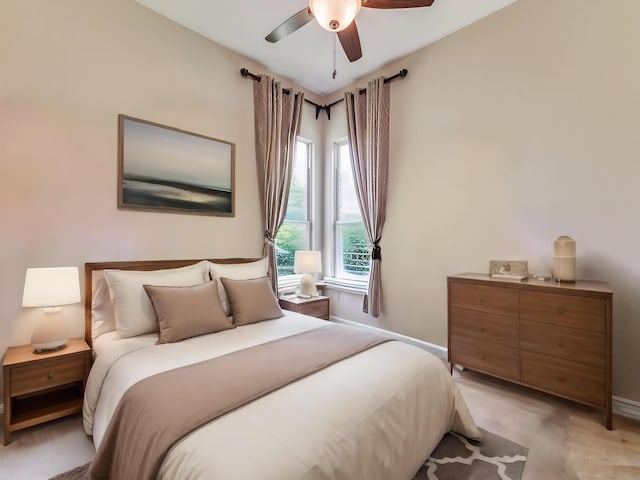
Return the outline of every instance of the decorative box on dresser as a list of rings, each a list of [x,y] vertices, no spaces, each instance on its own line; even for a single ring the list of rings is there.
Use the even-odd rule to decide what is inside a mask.
[[[484,274],[466,273],[448,277],[448,362],[461,366],[605,410],[605,424],[608,430],[612,427],[611,356],[612,322],[612,292],[606,282],[586,281],[579,280],[573,283],[558,283],[553,281],[496,279]]]
[[[3,444],[7,445],[12,432],[82,411],[82,405],[85,386],[91,364],[91,349],[83,339],[69,339],[65,348],[51,352],[34,353],[32,345],[27,345],[7,348],[3,364],[4,424],[4,433]]]

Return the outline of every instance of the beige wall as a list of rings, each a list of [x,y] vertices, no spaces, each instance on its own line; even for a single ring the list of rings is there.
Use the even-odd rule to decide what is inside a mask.
[[[446,345],[446,275],[469,271],[487,272],[489,259],[528,259],[531,273],[550,273],[554,240],[560,235],[570,235],[577,241],[577,269],[579,278],[608,280],[615,292],[613,337],[614,395],[640,402],[640,294],[640,220],[639,160],[640,60],[636,50],[640,44],[640,2],[629,0],[610,2],[574,0],[521,0],[491,16],[379,71],[380,76],[395,73],[401,66],[410,69],[408,77],[392,85],[391,138],[391,162],[387,218],[382,241],[384,318],[363,321],[441,345]],[[358,301],[335,303],[334,315],[350,317]]]
[[[20,308],[26,267],[77,265],[82,270],[83,262],[136,259],[260,256],[263,247],[254,153],[252,81],[240,77],[240,67],[263,73],[265,69],[129,0],[89,2],[78,0],[23,0],[1,3],[0,12],[0,206],[0,358],[8,345],[27,343],[41,310]],[[122,113],[236,143],[236,217],[232,218],[123,211],[116,209],[117,167],[117,113]],[[80,304],[64,308],[73,336],[83,336],[83,314]],[[317,143],[319,132],[310,108],[305,107],[302,134]]]

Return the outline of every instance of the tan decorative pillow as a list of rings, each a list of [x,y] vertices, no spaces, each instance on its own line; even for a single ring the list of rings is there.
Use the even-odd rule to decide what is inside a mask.
[[[246,280],[235,280],[227,278],[221,278],[225,290],[228,297],[234,324],[239,325],[244,325],[281,317],[284,315],[280,307],[272,289],[268,277],[263,277]]]
[[[156,314],[159,328],[158,344],[176,342],[188,338],[229,329],[235,327],[227,319],[220,303],[216,281],[211,281],[199,285],[179,287],[143,285],[150,299]]]
[[[221,264],[208,262],[211,279],[220,281],[221,277],[235,280],[245,280],[258,278],[267,275],[267,271],[268,265],[265,258],[254,262],[232,264]],[[221,282],[218,286],[219,295],[221,300],[222,306],[227,315],[231,315],[231,310],[225,290]]]

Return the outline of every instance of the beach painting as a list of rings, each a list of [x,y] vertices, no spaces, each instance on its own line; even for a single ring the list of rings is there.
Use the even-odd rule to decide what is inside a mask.
[[[118,162],[119,191],[118,208],[140,210],[234,217],[234,193],[235,147],[232,143],[120,114],[118,118],[119,129]]]

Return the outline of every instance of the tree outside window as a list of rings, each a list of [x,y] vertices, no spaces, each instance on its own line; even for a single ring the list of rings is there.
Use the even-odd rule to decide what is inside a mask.
[[[285,219],[276,236],[275,241],[277,268],[279,277],[293,274],[294,254],[295,250],[310,250],[310,242],[311,219],[310,210],[310,173],[311,159],[311,143],[299,138],[296,142],[296,149],[293,161],[293,171]]]
[[[369,274],[371,245],[367,236],[357,198],[353,176],[349,148],[346,142],[336,144],[336,164],[335,185],[336,207],[335,214],[334,277],[355,280],[366,280]]]

